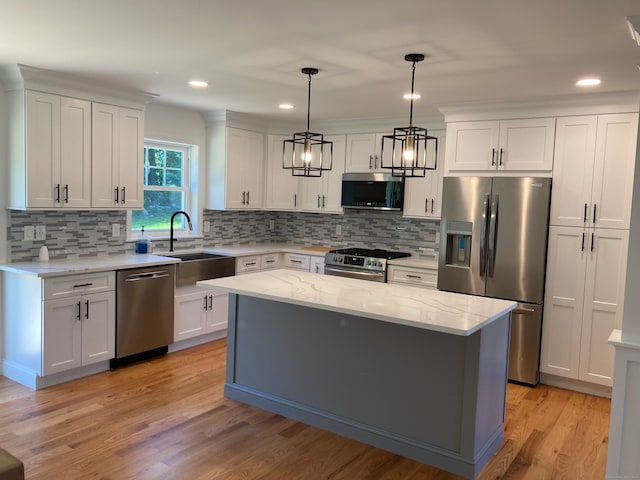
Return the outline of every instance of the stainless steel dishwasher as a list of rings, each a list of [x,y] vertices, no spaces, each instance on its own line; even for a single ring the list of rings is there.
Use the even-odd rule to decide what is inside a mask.
[[[167,352],[169,344],[173,343],[174,327],[174,299],[175,265],[165,265],[117,271],[116,310],[116,354],[111,363],[112,368],[116,367],[151,356]]]

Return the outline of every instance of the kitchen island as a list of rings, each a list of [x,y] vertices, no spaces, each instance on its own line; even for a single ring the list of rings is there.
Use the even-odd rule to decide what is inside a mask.
[[[199,286],[230,292],[227,364],[225,391],[226,396],[387,450],[474,479],[502,444],[507,374],[510,311],[517,305],[513,302],[287,270],[276,270],[198,282]]]

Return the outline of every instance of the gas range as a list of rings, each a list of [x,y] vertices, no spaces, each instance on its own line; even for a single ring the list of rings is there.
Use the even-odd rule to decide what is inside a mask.
[[[343,276],[381,282],[386,282],[387,273],[387,261],[410,256],[410,253],[377,249],[351,248],[340,249],[332,250],[325,255],[325,274],[339,276]]]

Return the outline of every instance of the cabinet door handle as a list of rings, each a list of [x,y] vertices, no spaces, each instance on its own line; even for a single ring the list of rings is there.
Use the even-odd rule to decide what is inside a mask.
[[[208,309],[208,305],[207,298],[206,294],[203,298],[203,307],[206,312]]]
[[[427,198],[425,198],[425,207],[424,212],[427,213],[428,211],[428,207],[429,199]]]
[[[249,205],[250,203],[250,193],[248,190],[246,193],[246,204]]]
[[[297,194],[294,194],[294,207],[297,207]]]
[[[586,202],[584,205],[584,212],[583,219],[583,223],[586,223],[587,221],[587,215],[588,205]]]
[[[502,166],[503,164],[503,148],[500,148],[499,161],[499,166]]]
[[[596,216],[597,204],[594,203],[593,214],[593,222],[595,225],[596,221]]]
[[[315,273],[319,273],[320,271],[320,266],[321,265],[317,264],[315,266]]]
[[[85,318],[88,319],[89,319],[89,302],[90,301],[86,300],[85,305],[86,309],[85,314]]]
[[[325,208],[326,203],[325,202],[325,195],[322,195],[322,208]]]
[[[67,184],[65,184],[64,191],[64,203],[69,203],[69,185]]]
[[[58,203],[60,203],[60,184],[56,184],[55,188],[56,194],[55,193],[56,198],[55,202]]]
[[[212,294],[210,294],[209,297],[209,310],[213,310],[212,299]]]
[[[582,233],[582,234],[581,251],[584,252],[585,246],[585,232]]]
[[[593,252],[594,248],[595,238],[595,234],[596,233],[592,232],[591,239],[591,244],[590,251]]]
[[[433,215],[434,211],[434,200],[432,197],[431,202],[431,212]]]
[[[317,198],[317,208],[320,208],[320,195],[318,195]]]
[[[374,155],[374,166],[376,170],[378,167],[378,155],[376,155],[378,154]]]
[[[124,205],[126,201],[126,187],[122,187],[121,192],[122,199],[121,202]]]
[[[81,303],[79,300],[77,303],[77,310],[78,308],[77,315],[77,320],[81,320]]]
[[[369,157],[370,161],[369,164],[369,168],[372,169],[373,167],[372,168],[373,162],[373,157],[371,154]]]
[[[496,165],[495,158],[496,152],[495,148],[492,148],[492,155],[491,166],[495,166]]]
[[[117,185],[114,190],[115,192],[115,203],[118,204],[119,202],[119,188]]]

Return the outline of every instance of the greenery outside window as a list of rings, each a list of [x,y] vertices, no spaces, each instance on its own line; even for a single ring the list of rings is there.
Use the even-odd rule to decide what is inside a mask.
[[[144,209],[131,211],[131,234],[135,239],[143,227],[146,234],[152,237],[165,237],[169,234],[171,214],[180,210],[190,212],[189,166],[191,147],[187,145],[175,144],[163,142],[145,141],[144,154]],[[185,217],[181,215],[175,218],[174,225],[174,233],[179,236],[182,230],[185,235],[188,231]]]

